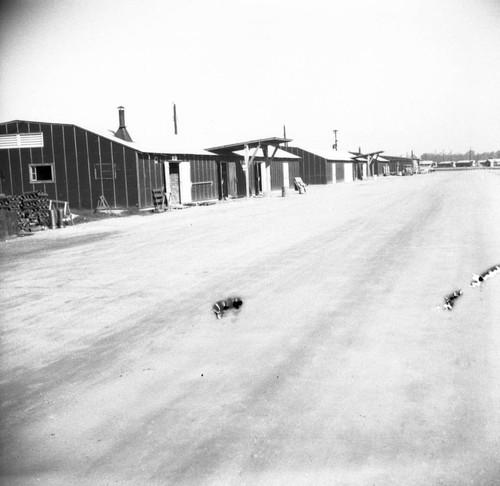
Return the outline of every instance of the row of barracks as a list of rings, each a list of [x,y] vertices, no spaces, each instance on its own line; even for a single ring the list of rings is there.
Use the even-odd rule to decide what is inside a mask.
[[[291,139],[272,137],[200,149],[179,147],[174,143],[166,149],[151,150],[134,142],[125,127],[124,107],[119,107],[119,129],[115,132],[103,132],[69,124],[16,120],[0,124],[0,194],[15,195],[41,190],[54,200],[67,201],[72,209],[95,209],[102,195],[112,209],[138,208],[143,209],[154,207],[153,190],[163,190],[169,205],[186,204],[230,198],[263,195],[291,187],[295,177],[301,177],[306,184],[329,184],[366,178],[379,173],[381,163],[388,165],[386,159],[372,163],[360,154],[334,152],[321,154],[290,146]]]

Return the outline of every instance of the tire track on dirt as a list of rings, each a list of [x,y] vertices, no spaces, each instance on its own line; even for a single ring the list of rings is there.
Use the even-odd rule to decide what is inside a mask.
[[[288,376],[299,374],[315,356],[314,350],[321,347],[324,342],[335,339],[339,350],[356,344],[351,339],[362,339],[362,332],[358,329],[346,328],[340,330],[329,323],[316,326],[307,332],[292,346],[285,344],[286,354],[281,361],[272,363],[272,371],[266,372],[266,376],[253,383],[251,392],[240,402],[246,411],[251,411],[248,416],[234,421],[228,416],[226,423],[238,422],[237,429],[229,433],[225,432],[208,438],[196,447],[197,452],[192,453],[193,444],[184,452],[189,459],[175,467],[171,462],[158,472],[157,478],[168,478],[176,483],[187,477],[199,481],[208,474],[207,470],[195,472],[201,463],[207,465],[206,454],[210,450],[210,467],[216,467],[224,457],[231,457],[234,450],[238,451],[240,446],[238,437],[244,436],[245,428],[252,428],[250,422],[258,415],[256,411],[264,407],[265,403],[280,394],[283,388],[283,381],[277,380],[276,376],[286,370]],[[331,277],[331,269],[321,268],[324,249],[330,245],[338,245],[341,240],[345,249],[351,248],[363,232],[369,229],[370,223],[359,225],[359,232],[353,233],[347,239],[344,233],[335,228],[335,233],[312,239],[308,241],[310,268],[303,271],[301,284],[310,281],[325,285]],[[357,313],[362,314],[367,306],[371,305],[370,287],[381,277],[370,267],[364,268],[360,262],[360,268],[356,265],[338,270],[339,275],[349,272],[350,279],[340,299],[358,305]],[[364,263],[375,256],[387,252],[389,258],[388,267],[393,267],[401,257],[401,253],[391,251],[392,246],[413,238],[418,231],[410,221],[387,243],[384,234],[378,246],[370,246],[368,242],[359,244],[355,247],[360,261]],[[271,282],[303,254],[303,243],[294,246],[293,250],[288,249],[287,257],[278,259],[273,255],[265,278],[259,282],[274,294],[274,288]],[[430,220],[435,212],[425,208],[420,211],[419,220]],[[333,309],[328,311],[335,315],[337,323],[347,312]],[[367,300],[360,305],[358,295],[365,293]],[[261,355],[267,356],[273,352],[266,350]],[[207,417],[207,424],[216,417]],[[221,449],[213,446],[225,444]],[[121,450],[122,443],[116,448]],[[284,346],[280,341],[277,346]],[[168,403],[164,408],[168,411]],[[299,318],[305,318],[302,313]],[[382,249],[387,246],[387,250]]]

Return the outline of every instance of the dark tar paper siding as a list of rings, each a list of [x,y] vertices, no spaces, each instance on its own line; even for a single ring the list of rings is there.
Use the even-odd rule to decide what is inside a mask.
[[[162,167],[151,156],[82,128],[72,125],[18,121],[0,124],[0,134],[8,134],[42,132],[44,140],[44,148],[20,148],[0,150],[0,193],[15,195],[37,190],[47,193],[50,199],[68,201],[71,208],[95,208],[100,196],[103,194],[111,208],[152,207],[152,188],[162,188]],[[29,164],[53,164],[53,182],[30,183]]]
[[[191,196],[193,202],[208,200],[219,199],[219,190],[217,186],[218,176],[218,168],[217,157],[209,155],[205,156],[199,155],[201,156],[190,156],[189,160],[191,167]]]
[[[344,170],[344,163],[350,163],[350,161],[341,162],[331,161],[321,156],[297,147],[284,147],[282,149],[300,157],[299,167],[298,172],[306,184],[329,184],[344,181],[345,177]]]

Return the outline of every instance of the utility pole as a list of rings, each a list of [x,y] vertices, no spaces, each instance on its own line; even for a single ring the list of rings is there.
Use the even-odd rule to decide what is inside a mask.
[[[173,113],[174,129],[174,133],[176,136],[178,132],[177,129],[177,121],[176,106],[174,102],[173,104]]]
[[[335,151],[337,151],[338,147],[337,132],[339,131],[336,129],[333,130],[334,136],[334,141],[335,139],[333,146],[332,146]]]

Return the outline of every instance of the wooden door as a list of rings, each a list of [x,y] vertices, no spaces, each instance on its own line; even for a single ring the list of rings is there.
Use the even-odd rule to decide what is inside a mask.
[[[170,204],[180,204],[180,189],[179,168],[179,164],[170,162],[169,172],[170,188],[171,192],[170,197]]]

